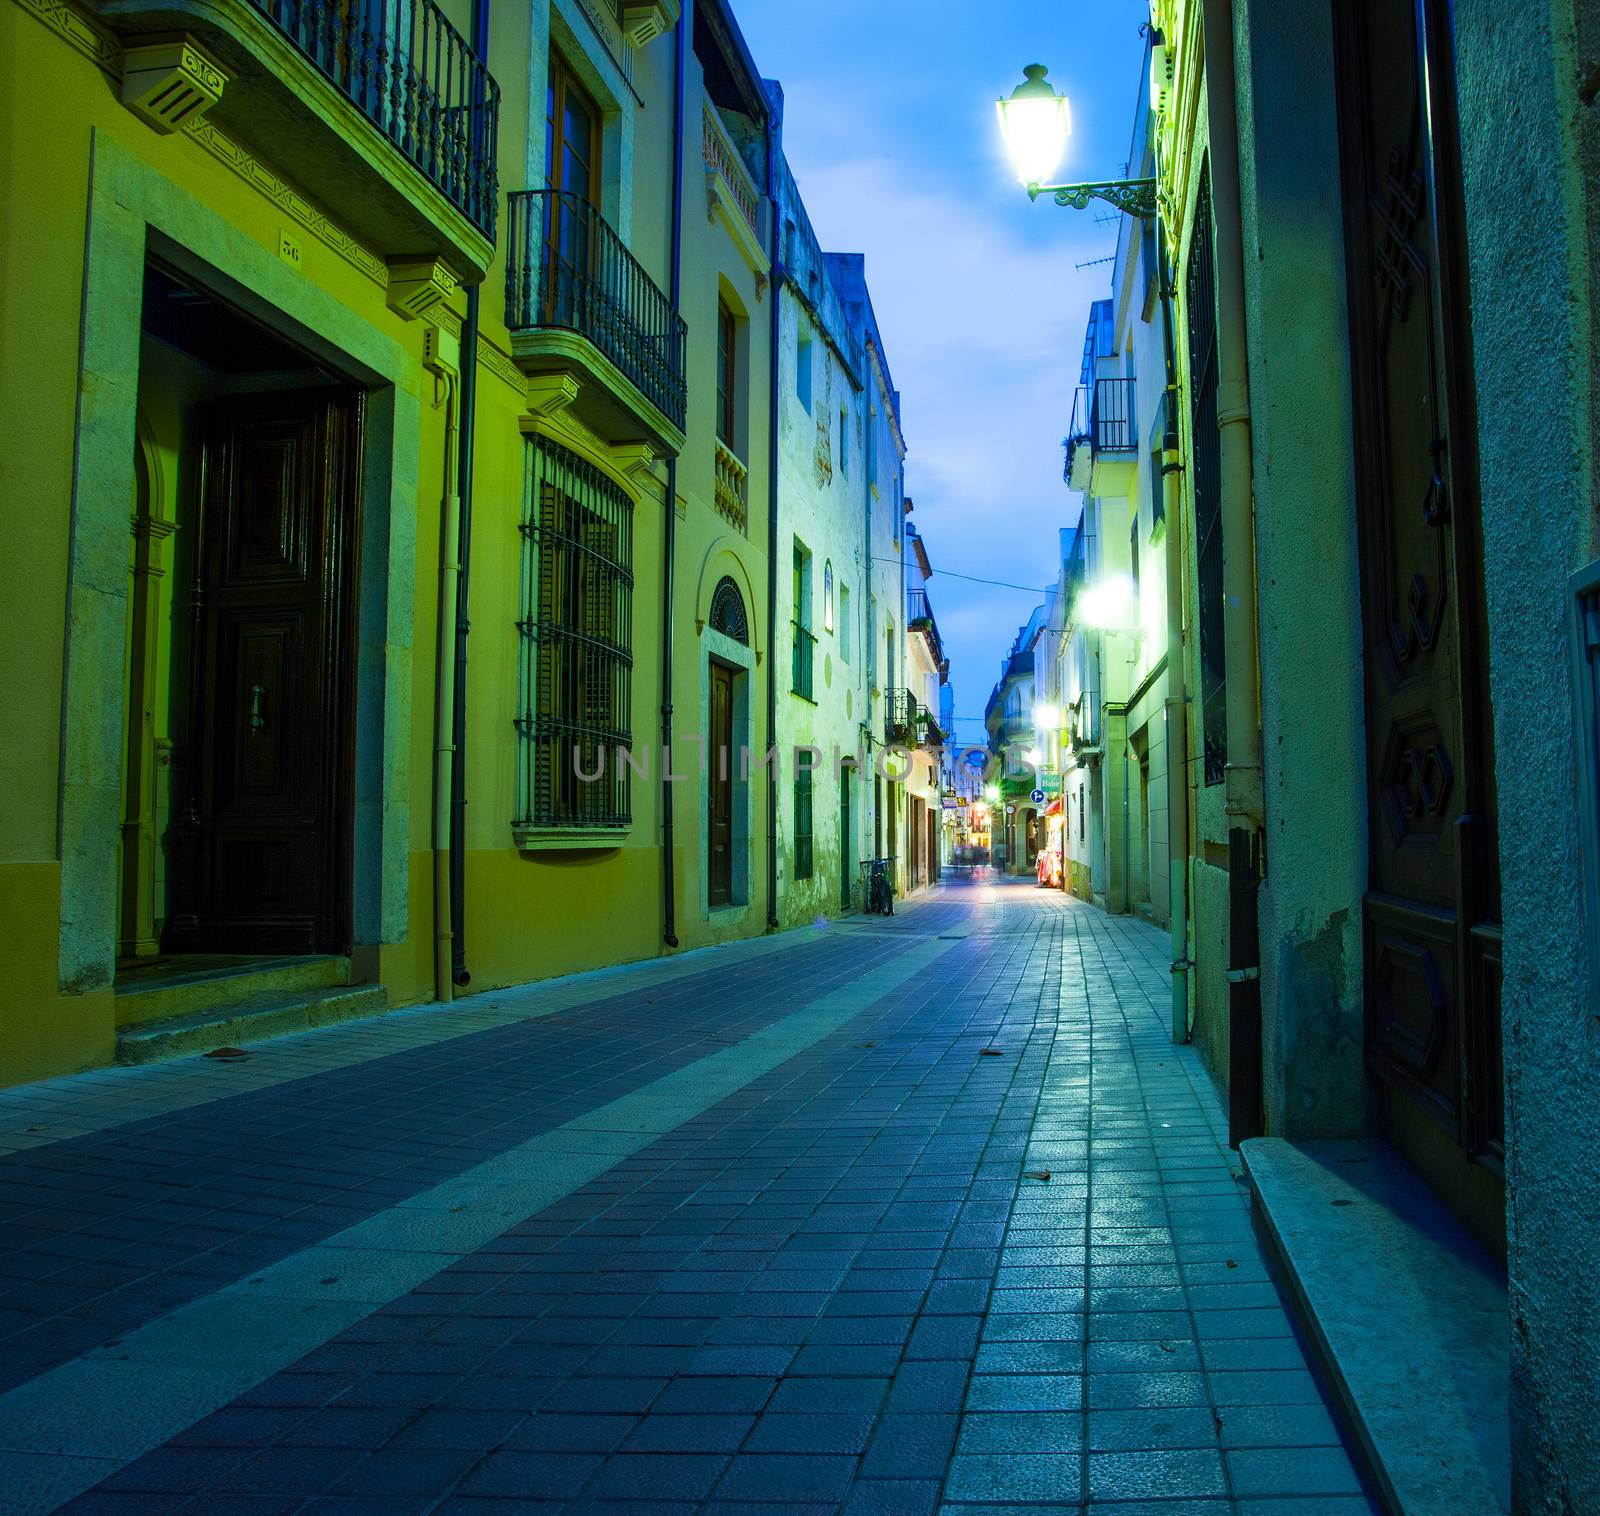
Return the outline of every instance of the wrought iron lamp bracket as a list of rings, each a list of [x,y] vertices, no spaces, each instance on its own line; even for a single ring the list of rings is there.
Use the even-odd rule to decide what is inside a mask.
[[[1064,185],[1029,185],[1027,191],[1031,200],[1045,194],[1052,196],[1058,206],[1085,210],[1092,198],[1102,199],[1119,211],[1137,217],[1155,216],[1158,208],[1158,191],[1156,178],[1081,183]]]

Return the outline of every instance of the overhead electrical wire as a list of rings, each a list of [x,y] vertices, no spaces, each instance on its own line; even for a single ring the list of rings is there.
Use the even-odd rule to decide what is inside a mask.
[[[943,577],[950,577],[992,586],[1010,588],[1032,594],[1044,595],[1049,593],[1050,587],[1026,586],[1007,581],[1002,581],[959,573],[945,569],[937,569],[929,573],[928,578]],[[902,561],[898,558],[881,557],[875,555],[872,561],[897,564]]]

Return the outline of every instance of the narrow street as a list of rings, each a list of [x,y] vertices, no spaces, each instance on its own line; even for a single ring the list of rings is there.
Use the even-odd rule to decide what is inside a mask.
[[[0,1426],[5,1512],[777,1512],[1069,1511],[1348,1516],[1370,1509],[1263,1266],[1217,1098],[1195,1052],[1169,1042],[1166,935],[1030,885],[952,882],[898,911],[258,1044],[247,1056],[93,1072],[0,1093],[0,1214],[6,1233]]]

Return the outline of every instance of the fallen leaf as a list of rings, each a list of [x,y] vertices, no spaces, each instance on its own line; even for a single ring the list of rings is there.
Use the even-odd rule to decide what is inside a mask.
[[[1002,1056],[1003,1050],[993,1047],[985,1047],[979,1051],[981,1056]]]
[[[1234,1269],[1238,1267],[1237,1261],[1229,1259],[1225,1261],[1225,1266],[1230,1269]]]
[[[1330,1202],[1333,1206],[1341,1206],[1339,1207],[1349,1206],[1354,1203],[1349,1199],[1344,1199],[1335,1199]]]
[[[226,1046],[208,1051],[204,1056],[209,1058],[234,1061],[248,1058],[251,1054],[245,1049],[230,1046]]]
[[[1043,1182],[1048,1182],[1051,1178],[1051,1171],[1047,1169],[1042,1169],[1038,1170],[1025,1171],[1023,1177],[1029,1179],[1035,1180]]]
[[[868,1041],[856,1044],[855,1047],[862,1050],[875,1048],[875,1042]]]

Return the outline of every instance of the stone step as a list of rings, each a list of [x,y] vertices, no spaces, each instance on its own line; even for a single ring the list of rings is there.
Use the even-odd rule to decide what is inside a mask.
[[[263,958],[187,957],[143,967],[119,977],[116,988],[116,1018],[119,1029],[143,1023],[205,1013],[347,984],[350,960],[335,954]]]
[[[116,1035],[116,1058],[120,1064],[142,1064],[207,1053],[217,1048],[248,1045],[324,1025],[382,1014],[390,1008],[386,989],[382,985],[322,987],[286,997],[271,998],[125,1026]]]
[[[1304,1141],[1247,1139],[1240,1150],[1269,1259],[1342,1410],[1348,1431],[1386,1510],[1396,1516],[1491,1516],[1510,1511],[1508,1295],[1503,1271],[1393,1148],[1380,1141]]]

